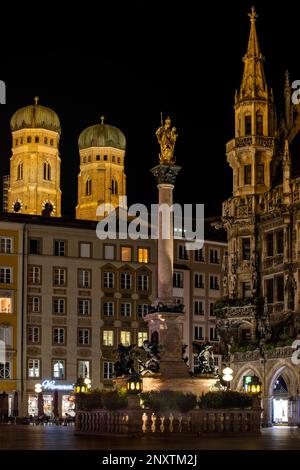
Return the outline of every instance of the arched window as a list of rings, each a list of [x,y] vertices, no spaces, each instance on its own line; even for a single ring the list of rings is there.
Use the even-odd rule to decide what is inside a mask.
[[[100,161],[100,155],[96,155],[96,161]]]
[[[53,146],[54,144],[54,140],[52,137],[50,140],[50,145]]]
[[[86,184],[86,195],[89,196],[92,194],[92,181],[89,177],[89,179],[87,179]]]
[[[23,164],[22,162],[20,163],[19,164],[17,168],[17,180],[22,180],[23,178]]]
[[[113,179],[111,185],[112,190],[112,194],[113,194],[117,195],[118,193],[118,185],[117,181]]]
[[[31,143],[31,136],[28,136],[27,139],[27,143]]]
[[[44,137],[44,144],[47,145],[48,143],[48,138],[46,137]]]
[[[45,180],[49,180],[47,181],[51,180],[51,167],[50,163],[46,162],[44,162],[43,167],[43,179]]]

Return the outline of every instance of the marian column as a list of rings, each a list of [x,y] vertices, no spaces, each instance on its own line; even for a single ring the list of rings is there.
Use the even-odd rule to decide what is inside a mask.
[[[169,117],[161,125],[157,131],[156,134],[161,150],[159,157],[159,165],[155,166],[151,171],[156,178],[159,195],[158,234],[158,297],[152,312],[146,315],[145,319],[148,323],[150,342],[158,342],[160,354],[160,373],[166,377],[188,377],[188,369],[182,358],[182,350],[183,326],[181,320],[183,313],[183,306],[176,303],[173,297],[173,218],[173,211],[168,209],[173,205],[173,191],[176,177],[181,168],[175,164],[174,149],[177,136],[176,127],[171,128],[171,121]]]

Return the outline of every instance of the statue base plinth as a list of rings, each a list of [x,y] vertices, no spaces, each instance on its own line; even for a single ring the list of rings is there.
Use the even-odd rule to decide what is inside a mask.
[[[193,376],[188,375],[188,377],[167,377],[162,374],[154,374],[151,376],[143,376],[143,391],[145,392],[165,390],[180,391],[186,393],[193,393],[198,396],[207,393],[211,388],[216,383],[217,379],[213,378],[191,377]]]

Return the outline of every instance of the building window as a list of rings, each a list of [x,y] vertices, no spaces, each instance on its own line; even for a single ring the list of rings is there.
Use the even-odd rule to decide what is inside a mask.
[[[114,373],[114,363],[110,361],[104,361],[103,364],[103,379],[105,380],[109,380],[113,379]]]
[[[0,253],[5,254],[12,254],[13,250],[13,239],[9,237],[0,237]]]
[[[137,317],[140,318],[144,318],[144,316],[148,313],[149,307],[149,305],[147,304],[138,304],[137,307]]]
[[[30,313],[40,313],[41,309],[40,308],[40,297],[34,296],[29,296],[28,299],[28,309]]]
[[[40,376],[40,359],[28,359],[28,378],[39,378]]]
[[[65,371],[65,360],[61,359],[56,359],[52,361],[52,373],[53,379],[64,379],[66,378]]]
[[[91,286],[91,270],[83,269],[79,269],[79,287],[82,288],[90,288]]]
[[[147,248],[138,248],[138,262],[141,263],[147,264],[149,261],[149,249]]]
[[[67,245],[66,241],[56,240],[54,242],[54,255],[57,256],[66,256],[66,251]]]
[[[66,268],[54,268],[54,285],[57,286],[65,286],[66,284],[67,272]]]
[[[117,181],[113,179],[111,182],[112,193],[113,195],[117,195],[118,193],[118,185]]]
[[[276,233],[276,250],[277,254],[283,254],[284,250],[284,235],[283,230],[278,230]]]
[[[180,244],[178,250],[179,248],[179,259],[182,260],[188,260],[188,253],[186,249],[185,245]]]
[[[92,181],[89,177],[89,179],[87,179],[86,184],[86,190],[85,192],[86,196],[90,196],[92,193]]]
[[[241,336],[242,344],[248,343],[251,342],[251,329],[245,328],[244,327],[241,331]]]
[[[12,292],[0,290],[0,313],[3,314],[12,314],[13,312],[13,294]]]
[[[274,252],[273,239],[273,233],[268,233],[266,237],[267,252],[267,256],[273,256]]]
[[[51,180],[51,167],[50,163],[46,162],[44,162],[43,165],[43,179],[49,181]]]
[[[39,239],[30,239],[29,242],[29,254],[41,255],[41,240]]]
[[[210,249],[210,263],[217,264],[219,264],[220,260],[219,259],[219,254],[218,250],[214,249]]]
[[[256,117],[256,135],[263,135],[263,115],[259,114],[257,114]]]
[[[78,330],[78,344],[81,345],[90,346],[90,329],[84,328]]]
[[[53,301],[53,312],[56,314],[66,314],[66,299],[64,298],[54,298]]]
[[[215,303],[211,302],[209,304],[209,315],[211,316],[215,316],[214,308],[214,304]]]
[[[46,137],[44,137],[44,144],[47,145],[48,143],[48,138]]]
[[[145,274],[140,274],[142,275],[138,275],[137,280],[137,290],[140,291],[148,291],[149,287],[149,276]]]
[[[52,147],[54,143],[54,139],[52,137],[50,140],[50,144]]]
[[[0,325],[0,341],[4,343],[5,347],[9,347],[8,348],[12,347],[13,343],[13,330],[12,326],[5,324],[4,325]]]
[[[194,301],[194,314],[197,315],[204,315],[203,304],[203,303],[204,302],[196,300],[198,301]]]
[[[215,327],[211,327],[209,328],[210,332],[210,341],[218,341],[218,337],[217,336]]]
[[[194,257],[196,262],[204,262],[204,260],[203,249],[199,249],[194,251]]]
[[[23,163],[19,163],[18,167],[17,168],[17,180],[22,180],[23,178]]]
[[[276,283],[277,297],[277,301],[279,302],[283,302],[284,300],[284,278],[281,274],[281,276],[276,276]]]
[[[114,288],[115,280],[115,273],[110,271],[105,271],[103,274],[103,284],[105,289],[112,289]]]
[[[39,143],[39,136],[35,136],[35,143]]]
[[[88,360],[79,360],[78,363],[78,377],[85,378],[90,378],[91,376],[91,368],[90,361]]]
[[[0,362],[0,379],[10,379],[12,374],[11,367],[11,363],[9,362]]]
[[[89,316],[91,311],[90,306],[91,302],[90,299],[79,299],[78,302],[78,311],[79,315],[85,316]]]
[[[108,160],[108,156],[106,155],[105,154],[103,158],[105,162],[106,161]]]
[[[41,283],[41,267],[39,266],[29,266],[29,274],[28,278],[29,284],[38,285],[42,284]]]
[[[38,326],[29,326],[28,329],[28,342],[29,344],[33,344],[40,343],[40,327]]]
[[[114,331],[112,330],[104,330],[103,333],[103,346],[113,346],[114,342]]]
[[[91,243],[87,243],[81,242],[80,245],[80,257],[83,258],[90,258],[91,256]]]
[[[242,288],[243,298],[250,298],[252,296],[251,283],[248,281],[242,283]]]
[[[262,164],[258,164],[257,167],[257,184],[264,184],[264,165]]]
[[[181,272],[176,272],[176,270],[173,274],[173,287],[178,288],[183,288],[183,273]]]
[[[210,278],[210,289],[217,290],[219,290],[219,285],[218,276],[211,275]]]
[[[121,305],[121,309],[120,307],[121,313],[121,317],[131,317],[131,303],[123,303],[122,301]]]
[[[65,344],[65,328],[59,328],[55,327],[54,329],[53,327],[53,344]]]
[[[252,170],[251,165],[245,165],[244,168],[244,184],[246,185],[250,185],[251,183],[251,174]]]
[[[110,301],[107,301],[103,302],[103,310],[104,316],[113,316],[114,314],[114,303]]]
[[[27,139],[27,143],[31,143],[31,136],[28,136]]]
[[[138,332],[138,346],[141,347],[143,346],[144,341],[147,341],[148,339],[148,333],[143,331],[144,332]]]
[[[242,259],[245,260],[250,260],[250,237],[246,237],[242,238]]]
[[[252,133],[251,117],[250,115],[246,115],[245,118],[245,135],[251,135]]]
[[[100,161],[100,155],[96,155],[96,161]]]
[[[115,163],[115,156],[113,154],[112,159],[112,163]]]
[[[0,267],[0,283],[5,284],[11,284],[13,281],[13,272],[12,268],[6,267]]]
[[[201,326],[195,326],[194,329],[194,339],[197,340],[203,340],[203,327]]]
[[[120,288],[123,290],[131,289],[132,287],[132,274],[130,273],[125,272],[121,272],[120,277]]]
[[[129,331],[121,331],[120,336],[120,341],[123,346],[130,346],[131,344],[131,332]]]
[[[104,248],[104,259],[109,260],[114,260],[115,258],[115,247],[112,245],[105,245]]]
[[[130,247],[121,247],[121,261],[126,262],[131,262],[132,260],[132,248]]]
[[[269,279],[268,278],[265,282],[266,291],[267,301],[269,303],[273,303],[274,299],[274,293],[273,282],[273,278]]]
[[[204,288],[203,275],[204,274],[195,274],[194,277],[194,284],[195,288]]]

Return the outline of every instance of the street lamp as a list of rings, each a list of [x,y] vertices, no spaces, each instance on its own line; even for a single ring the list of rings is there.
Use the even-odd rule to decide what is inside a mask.
[[[226,382],[227,383],[227,387],[229,390],[230,386],[230,382],[233,378],[233,370],[229,367],[227,367],[222,370],[223,375],[222,380]]]
[[[257,394],[259,394],[260,393],[262,389],[262,385],[258,377],[256,376],[244,376],[243,379],[243,387],[246,393]]]
[[[142,392],[143,388],[143,384],[142,380],[138,374],[135,373],[131,375],[131,376],[127,381],[127,391],[129,394],[136,395]]]
[[[75,394],[84,393],[88,393],[91,387],[91,380],[87,378],[83,379],[81,376],[77,381],[74,386],[74,392]]]

